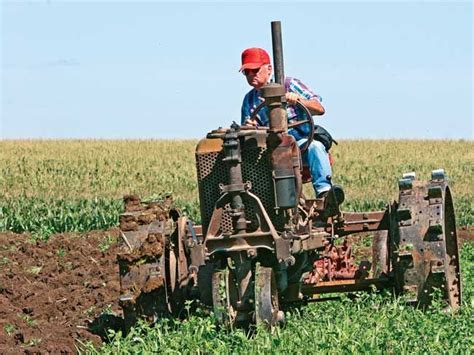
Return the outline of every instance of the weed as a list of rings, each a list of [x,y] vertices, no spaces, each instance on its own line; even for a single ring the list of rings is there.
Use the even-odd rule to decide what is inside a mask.
[[[114,245],[117,241],[117,240],[115,237],[108,235],[107,236],[103,238],[99,244],[99,250],[103,253],[107,252],[113,244]]]
[[[40,338],[31,338],[30,340],[22,345],[22,347],[31,347],[39,345],[42,341],[42,339]]]
[[[42,268],[42,266],[32,266],[26,270],[26,272],[33,275],[37,275],[41,272]]]
[[[92,317],[95,313],[96,307],[94,306],[92,306],[88,308],[84,313],[85,313],[87,317]]]
[[[117,314],[113,311],[112,306],[113,305],[109,304],[102,310],[101,314],[104,314],[117,316]]]
[[[18,313],[17,316],[21,319],[30,327],[32,327],[36,325],[36,321],[30,316],[26,314],[22,313]]]
[[[4,325],[4,330],[6,334],[10,336],[11,335],[15,332],[15,328],[13,324],[12,324],[9,323]]]
[[[66,254],[66,253],[65,249],[61,248],[60,248],[56,251],[56,255],[60,258],[64,258]]]

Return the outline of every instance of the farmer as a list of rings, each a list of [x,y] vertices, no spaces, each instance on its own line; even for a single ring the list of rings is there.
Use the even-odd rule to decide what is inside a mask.
[[[268,110],[266,107],[259,111],[255,120],[250,120],[252,113],[255,109],[263,100],[260,96],[260,89],[269,82],[272,72],[272,67],[268,53],[264,49],[258,48],[248,48],[243,51],[241,56],[242,64],[240,70],[245,76],[249,85],[253,87],[245,96],[243,102],[241,112],[241,125],[264,126],[268,126]],[[312,115],[322,115],[326,112],[321,104],[321,98],[299,80],[295,78],[286,77],[285,81],[288,121],[292,122],[298,117],[304,117],[304,113],[300,108],[295,105],[298,100],[305,106],[306,106]],[[313,140],[307,150],[303,155],[303,163],[308,166],[311,173],[312,183],[317,197],[323,197],[331,187],[331,183],[327,180],[328,175],[332,175],[328,153],[324,145],[320,141]],[[307,132],[303,131],[305,126],[300,126],[296,128],[289,129],[289,133],[294,137],[300,149],[306,141]]]

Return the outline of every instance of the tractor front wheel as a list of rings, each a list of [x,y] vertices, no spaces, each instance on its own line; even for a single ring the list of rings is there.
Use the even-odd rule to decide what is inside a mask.
[[[270,329],[279,323],[284,322],[284,313],[279,310],[279,303],[278,294],[274,271],[271,267],[265,267],[257,263],[255,267],[255,287],[254,291],[255,297],[255,322],[257,326],[262,325],[268,329]]]

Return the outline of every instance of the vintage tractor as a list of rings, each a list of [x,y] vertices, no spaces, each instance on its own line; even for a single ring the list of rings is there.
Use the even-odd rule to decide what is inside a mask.
[[[424,306],[430,305],[433,289],[439,289],[447,305],[455,309],[461,305],[461,277],[452,197],[444,170],[433,170],[430,181],[418,181],[414,173],[405,174],[399,181],[399,200],[388,204],[385,210],[366,212],[343,212],[340,208],[343,198],[341,187],[334,186],[324,198],[306,199],[302,193],[302,174],[301,151],[288,131],[285,96],[280,22],[272,22],[275,81],[262,88],[264,104],[269,109],[270,127],[253,128],[234,124],[229,128],[212,131],[196,146],[196,163],[202,225],[196,225],[174,207],[171,197],[159,203],[144,203],[134,196],[125,197],[125,211],[120,220],[123,239],[123,250],[118,256],[121,286],[120,304],[123,308],[126,326],[130,327],[139,317],[152,321],[163,316],[179,314],[186,300],[195,300],[212,309],[221,323],[235,326],[262,325],[270,327],[284,321],[283,307],[308,302],[324,293],[347,292],[391,288],[411,302]],[[372,259],[356,262],[351,247],[350,236],[362,232],[373,235]],[[289,126],[310,125],[311,133],[314,128],[311,114],[305,110],[307,116]],[[310,132],[307,144],[314,138]]]

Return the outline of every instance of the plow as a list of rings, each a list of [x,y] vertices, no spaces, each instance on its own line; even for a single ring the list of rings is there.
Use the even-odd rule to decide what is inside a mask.
[[[196,224],[176,208],[170,195],[160,202],[143,202],[136,196],[125,196],[125,210],[119,219],[123,243],[118,259],[121,289],[120,304],[123,310],[126,328],[131,328],[140,318],[152,322],[162,317],[179,316],[186,302],[192,300],[212,310],[221,325],[244,327],[253,325],[271,328],[285,322],[284,310],[289,306],[319,300],[321,294],[391,289],[415,306],[428,307],[432,301],[434,291],[438,289],[447,306],[457,310],[461,303],[461,282],[453,199],[445,172],[441,169],[433,170],[428,180],[418,180],[414,172],[403,173],[398,183],[398,201],[388,202],[384,210],[361,212],[345,212],[342,208],[345,196],[342,187],[334,184],[326,195],[320,198],[308,198],[303,194],[304,172],[301,156],[313,138],[314,122],[308,110],[299,102],[307,116],[290,125],[287,121],[280,22],[272,22],[272,28],[275,80],[262,88],[263,103],[255,110],[254,115],[263,107],[268,107],[270,121],[269,127],[232,126],[211,131],[197,145],[195,154],[201,218],[201,224]],[[359,233],[372,236],[372,255],[365,260],[356,260],[350,238]],[[298,125],[309,125],[306,145],[300,149],[287,130]]]

